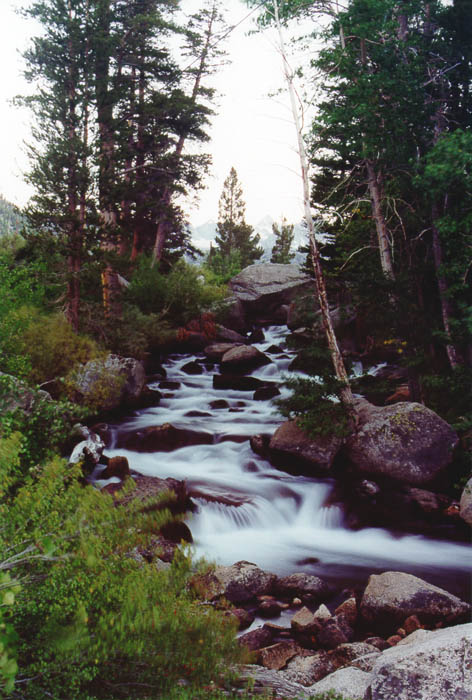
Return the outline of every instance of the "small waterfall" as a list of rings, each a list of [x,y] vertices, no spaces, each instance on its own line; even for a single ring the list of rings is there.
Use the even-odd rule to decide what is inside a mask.
[[[252,392],[214,390],[213,385],[214,370],[204,369],[201,375],[187,375],[181,368],[189,361],[204,356],[173,355],[165,365],[168,381],[178,382],[178,388],[166,390],[159,406],[139,411],[114,429],[111,447],[106,451],[109,456],[120,454],[128,458],[131,469],[146,475],[186,480],[190,491],[194,492],[198,510],[188,522],[194,537],[196,554],[227,565],[243,558],[278,573],[289,573],[299,569],[351,581],[377,570],[400,568],[424,576],[450,576],[450,570],[463,577],[472,570],[468,546],[444,541],[438,542],[419,536],[397,537],[385,530],[369,528],[355,533],[343,527],[343,511],[340,505],[330,503],[333,480],[292,476],[274,468],[269,462],[252,452],[248,441],[253,434],[274,432],[282,420],[271,401],[254,401]],[[214,444],[185,447],[169,453],[140,453],[116,447],[116,436],[120,431],[130,432],[166,422],[178,427],[209,433],[215,436]],[[288,369],[294,353],[283,349],[283,353],[274,346],[284,347],[285,328],[272,327],[265,330],[265,340],[255,345],[271,357],[272,363],[252,372],[253,377],[279,382]],[[217,399],[224,399],[229,407],[215,410],[210,404]],[[281,387],[282,395],[288,395],[288,389]]]

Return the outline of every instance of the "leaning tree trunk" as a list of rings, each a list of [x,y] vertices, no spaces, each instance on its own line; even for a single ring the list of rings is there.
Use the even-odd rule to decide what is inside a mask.
[[[316,292],[321,311],[321,317],[336,376],[343,386],[340,392],[341,401],[351,414],[354,415],[354,401],[343,359],[338,345],[331,318],[323,270],[321,266],[320,255],[316,239],[310,203],[310,187],[307,155],[302,133],[296,100],[295,89],[293,83],[293,74],[288,63],[280,20],[277,0],[273,0],[274,15],[279,36],[279,47],[283,61],[284,74],[290,98],[292,113],[297,135],[298,148],[303,186],[303,196],[305,216],[309,235],[311,257],[315,274]]]

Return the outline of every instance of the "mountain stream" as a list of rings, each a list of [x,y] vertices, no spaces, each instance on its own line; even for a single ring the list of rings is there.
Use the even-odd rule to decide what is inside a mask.
[[[472,564],[470,548],[466,544],[432,540],[420,535],[399,535],[377,527],[355,531],[344,528],[342,507],[326,504],[334,483],[332,479],[319,479],[288,475],[251,451],[249,439],[254,434],[273,433],[283,420],[271,401],[254,401],[253,392],[213,389],[213,375],[219,369],[203,369],[203,374],[190,376],[181,370],[184,365],[195,358],[188,355],[173,355],[166,361],[167,381],[178,382],[179,386],[171,391],[164,390],[159,406],[138,411],[119,425],[112,426],[113,440],[106,452],[108,456],[123,455],[128,458],[131,470],[149,476],[185,480],[198,509],[188,522],[193,535],[195,553],[218,563],[229,565],[239,560],[248,560],[267,570],[281,575],[299,571],[315,574],[340,585],[354,585],[366,579],[369,574],[387,570],[408,571],[463,597],[467,596]],[[214,437],[214,444],[185,447],[171,452],[140,453],[114,446],[119,432],[136,430],[168,422],[177,427],[211,433]],[[272,363],[252,372],[253,377],[280,382],[286,374],[294,353],[284,350],[277,351],[273,346],[284,347],[285,327],[274,326],[265,329],[265,341],[254,345],[271,357]],[[209,403],[223,399],[229,404],[224,408],[211,408]],[[283,396],[289,391],[280,387]]]

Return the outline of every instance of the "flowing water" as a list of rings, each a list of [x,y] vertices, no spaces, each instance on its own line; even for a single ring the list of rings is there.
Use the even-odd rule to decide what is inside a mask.
[[[343,526],[343,512],[339,506],[326,504],[333,485],[333,480],[293,476],[271,466],[269,462],[252,452],[248,437],[260,433],[273,433],[282,420],[270,401],[254,401],[252,392],[213,389],[212,378],[217,369],[207,370],[201,375],[189,376],[181,368],[194,357],[187,355],[174,355],[166,362],[167,380],[180,382],[179,388],[165,393],[158,407],[142,410],[113,429],[114,441],[107,451],[108,456],[123,455],[128,458],[131,469],[144,475],[185,479],[199,508],[189,521],[197,554],[222,564],[231,564],[242,559],[254,562],[262,568],[279,574],[306,571],[345,585],[363,581],[371,573],[384,570],[407,570],[465,597],[472,568],[471,549],[465,544],[431,540],[419,535],[400,536],[375,527],[352,532]],[[207,432],[214,436],[214,444],[186,447],[170,452],[140,453],[113,446],[120,431],[136,430],[168,422],[177,427]],[[269,354],[273,362],[251,373],[263,380],[279,381],[286,374],[293,355],[287,351],[278,351],[270,346],[283,347],[286,328],[272,327],[265,330],[265,341],[255,345]],[[229,407],[221,409],[210,408],[210,402],[224,398]],[[281,388],[283,396],[289,390]]]

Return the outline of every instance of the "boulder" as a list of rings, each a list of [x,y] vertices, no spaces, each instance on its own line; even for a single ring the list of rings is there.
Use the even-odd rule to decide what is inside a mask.
[[[288,679],[307,687],[320,680],[334,671],[336,667],[328,653],[324,651],[320,651],[311,655],[301,656],[297,656],[291,660],[288,664],[284,674]]]
[[[239,343],[227,342],[218,342],[207,346],[204,350],[205,355],[210,359],[220,361],[224,354],[230,350],[234,349],[240,345]]]
[[[264,387],[259,389],[255,391],[253,398],[254,400],[259,401],[271,400],[273,398],[280,395],[279,389],[275,385],[270,387]]]
[[[352,641],[354,637],[354,633],[352,628],[347,621],[344,615],[336,615],[326,620],[325,620],[316,635],[317,644],[324,649],[330,650],[334,649],[340,645],[348,643]]]
[[[343,615],[346,619],[350,626],[352,627],[356,624],[358,615],[357,606],[355,597],[351,597],[338,606],[335,611],[335,615]]]
[[[158,511],[166,509],[170,511],[173,515],[196,511],[196,504],[191,500],[187,487],[186,482],[170,478],[165,479],[137,474],[133,474],[133,478],[135,483],[135,488],[127,494],[121,501],[122,503],[137,499],[145,503],[144,512]]]
[[[460,516],[466,523],[472,527],[472,477],[467,483],[462,493],[460,501]]]
[[[384,631],[395,631],[409,616],[416,615],[421,623],[432,624],[442,622],[448,625],[463,621],[470,614],[471,606],[446,591],[410,574],[399,572],[386,572],[379,575],[372,575],[369,580],[360,604],[360,615],[365,624],[371,629],[376,629]]]
[[[312,612],[307,607],[303,607],[295,613],[291,619],[291,628],[294,635],[299,637],[308,638],[318,632],[320,627],[320,623]]]
[[[401,643],[394,648],[383,652],[375,664],[371,676],[371,700],[472,700],[472,694],[472,624],[465,624],[459,626],[435,631],[412,643],[406,644]]]
[[[234,603],[247,601],[271,592],[273,584],[276,578],[274,574],[265,572],[252,563],[245,561],[240,561],[230,566],[217,566],[213,571],[203,575],[194,577],[193,586],[199,590],[207,600],[213,600],[222,597]]]
[[[250,326],[246,318],[245,310],[241,301],[236,295],[231,295],[213,305],[211,310],[214,314],[221,322],[226,330],[231,330],[243,335],[247,332]],[[220,326],[217,325],[217,337]],[[221,338],[221,333],[219,337]]]
[[[373,664],[373,660],[378,658],[381,652],[374,646],[365,642],[355,642],[353,643],[345,643],[340,645],[331,653],[330,657],[333,661],[336,668],[339,668],[351,665],[355,661],[367,657],[370,659],[370,664]],[[366,668],[361,669],[366,671]]]
[[[350,700],[364,700],[370,684],[370,674],[353,667],[341,668],[313,685],[309,687],[310,694],[316,696],[326,694],[330,692],[343,695]],[[397,696],[389,696],[387,700],[397,700]],[[421,700],[417,698],[414,700]]]
[[[359,472],[382,475],[398,481],[416,486],[430,484],[443,474],[451,462],[454,448],[458,445],[458,436],[445,421],[432,411],[421,404],[407,402],[384,407],[373,406],[364,399],[357,399],[355,405],[358,418],[358,429],[346,441],[346,456]]]
[[[229,404],[226,400],[222,399],[218,400],[215,400],[210,402],[209,406],[214,410],[218,410],[227,409],[229,408]]]
[[[297,597],[301,598],[304,602],[317,602],[328,598],[330,594],[330,588],[323,580],[316,576],[303,573],[295,573],[284,577],[278,578],[275,583],[274,588],[277,594],[283,598],[290,599]]]
[[[225,327],[221,325],[217,324],[216,327],[216,333],[215,340],[218,342],[224,342],[238,344],[242,344],[246,343],[246,337],[240,333],[234,330]]]
[[[244,309],[246,318],[252,319],[262,317],[267,320],[280,319],[277,315],[281,306],[288,304],[297,296],[313,285],[311,278],[302,273],[298,265],[294,264],[285,265],[281,264],[264,263],[252,265],[246,268],[230,281],[229,287],[242,304]]]
[[[100,479],[108,479],[114,477],[118,478],[122,480],[129,476],[130,472],[128,460],[125,456],[116,456],[109,459],[106,468],[100,475]]]
[[[242,678],[248,680],[255,694],[266,696],[270,693],[269,697],[284,698],[295,698],[298,700],[309,700],[310,696],[306,689],[301,684],[288,680],[287,673],[265,668],[257,665],[249,665],[244,667],[239,668]]]
[[[51,396],[48,392],[41,390],[34,390],[25,383],[13,376],[0,371],[0,413],[5,413],[11,411],[19,410],[23,412],[27,415],[30,415],[34,409],[35,404],[39,401],[52,401]]]
[[[72,377],[68,380],[71,384],[73,397],[76,402],[92,406],[97,412],[114,410],[123,406],[129,406],[133,407],[139,404],[140,397],[146,384],[146,376],[144,367],[141,362],[133,358],[125,358],[111,354],[105,358],[91,360],[82,367],[75,371]]]
[[[268,457],[268,453],[271,436],[267,434],[258,434],[250,437],[250,445],[252,450],[257,454],[267,459]]]
[[[117,447],[121,447],[139,452],[169,452],[184,447],[195,445],[213,444],[213,435],[205,432],[199,432],[181,428],[177,428],[169,423],[166,423],[158,426],[148,426],[139,430],[129,433],[120,434],[117,441]]]
[[[100,436],[86,428],[87,437],[75,446],[68,460],[69,464],[77,464],[81,462],[91,471],[99,462],[105,447],[105,444]]]
[[[216,389],[243,391],[254,391],[258,389],[272,384],[272,382],[263,381],[251,376],[244,376],[229,374],[216,375],[216,373],[213,377],[213,387]]]
[[[241,631],[246,629],[254,622],[255,618],[254,614],[248,611],[243,608],[233,608],[223,612],[223,615],[227,618],[232,619],[237,621],[238,629]]]
[[[325,604],[321,604],[316,610],[314,613],[315,620],[316,619],[321,625],[333,615],[331,613]]]
[[[326,473],[331,469],[333,462],[342,445],[342,438],[334,436],[327,437],[323,436],[311,437],[297,425],[295,419],[285,422],[277,429],[272,438],[269,446],[271,462],[276,465],[291,473],[312,475],[318,473]]]
[[[227,351],[221,358],[221,367],[223,372],[240,372],[244,373],[270,363],[271,361],[265,354],[253,346],[239,345]]]
[[[258,662],[267,669],[279,670],[283,668],[291,658],[292,658],[298,653],[299,649],[298,645],[294,641],[286,640],[261,649],[260,650],[258,656]]]
[[[257,611],[257,615],[265,619],[269,619],[274,618],[280,616],[282,610],[286,608],[283,604],[275,600],[263,600],[258,607]]]
[[[255,651],[267,647],[272,641],[275,636],[275,631],[266,625],[263,626],[246,633],[238,638],[238,643],[251,651]]]
[[[248,341],[250,344],[261,343],[265,341],[265,337],[263,329],[259,327],[255,328],[254,327],[249,336]]]
[[[203,369],[200,363],[199,363],[195,361],[191,361],[182,366],[181,370],[185,373],[189,375],[200,375],[203,373]]]

